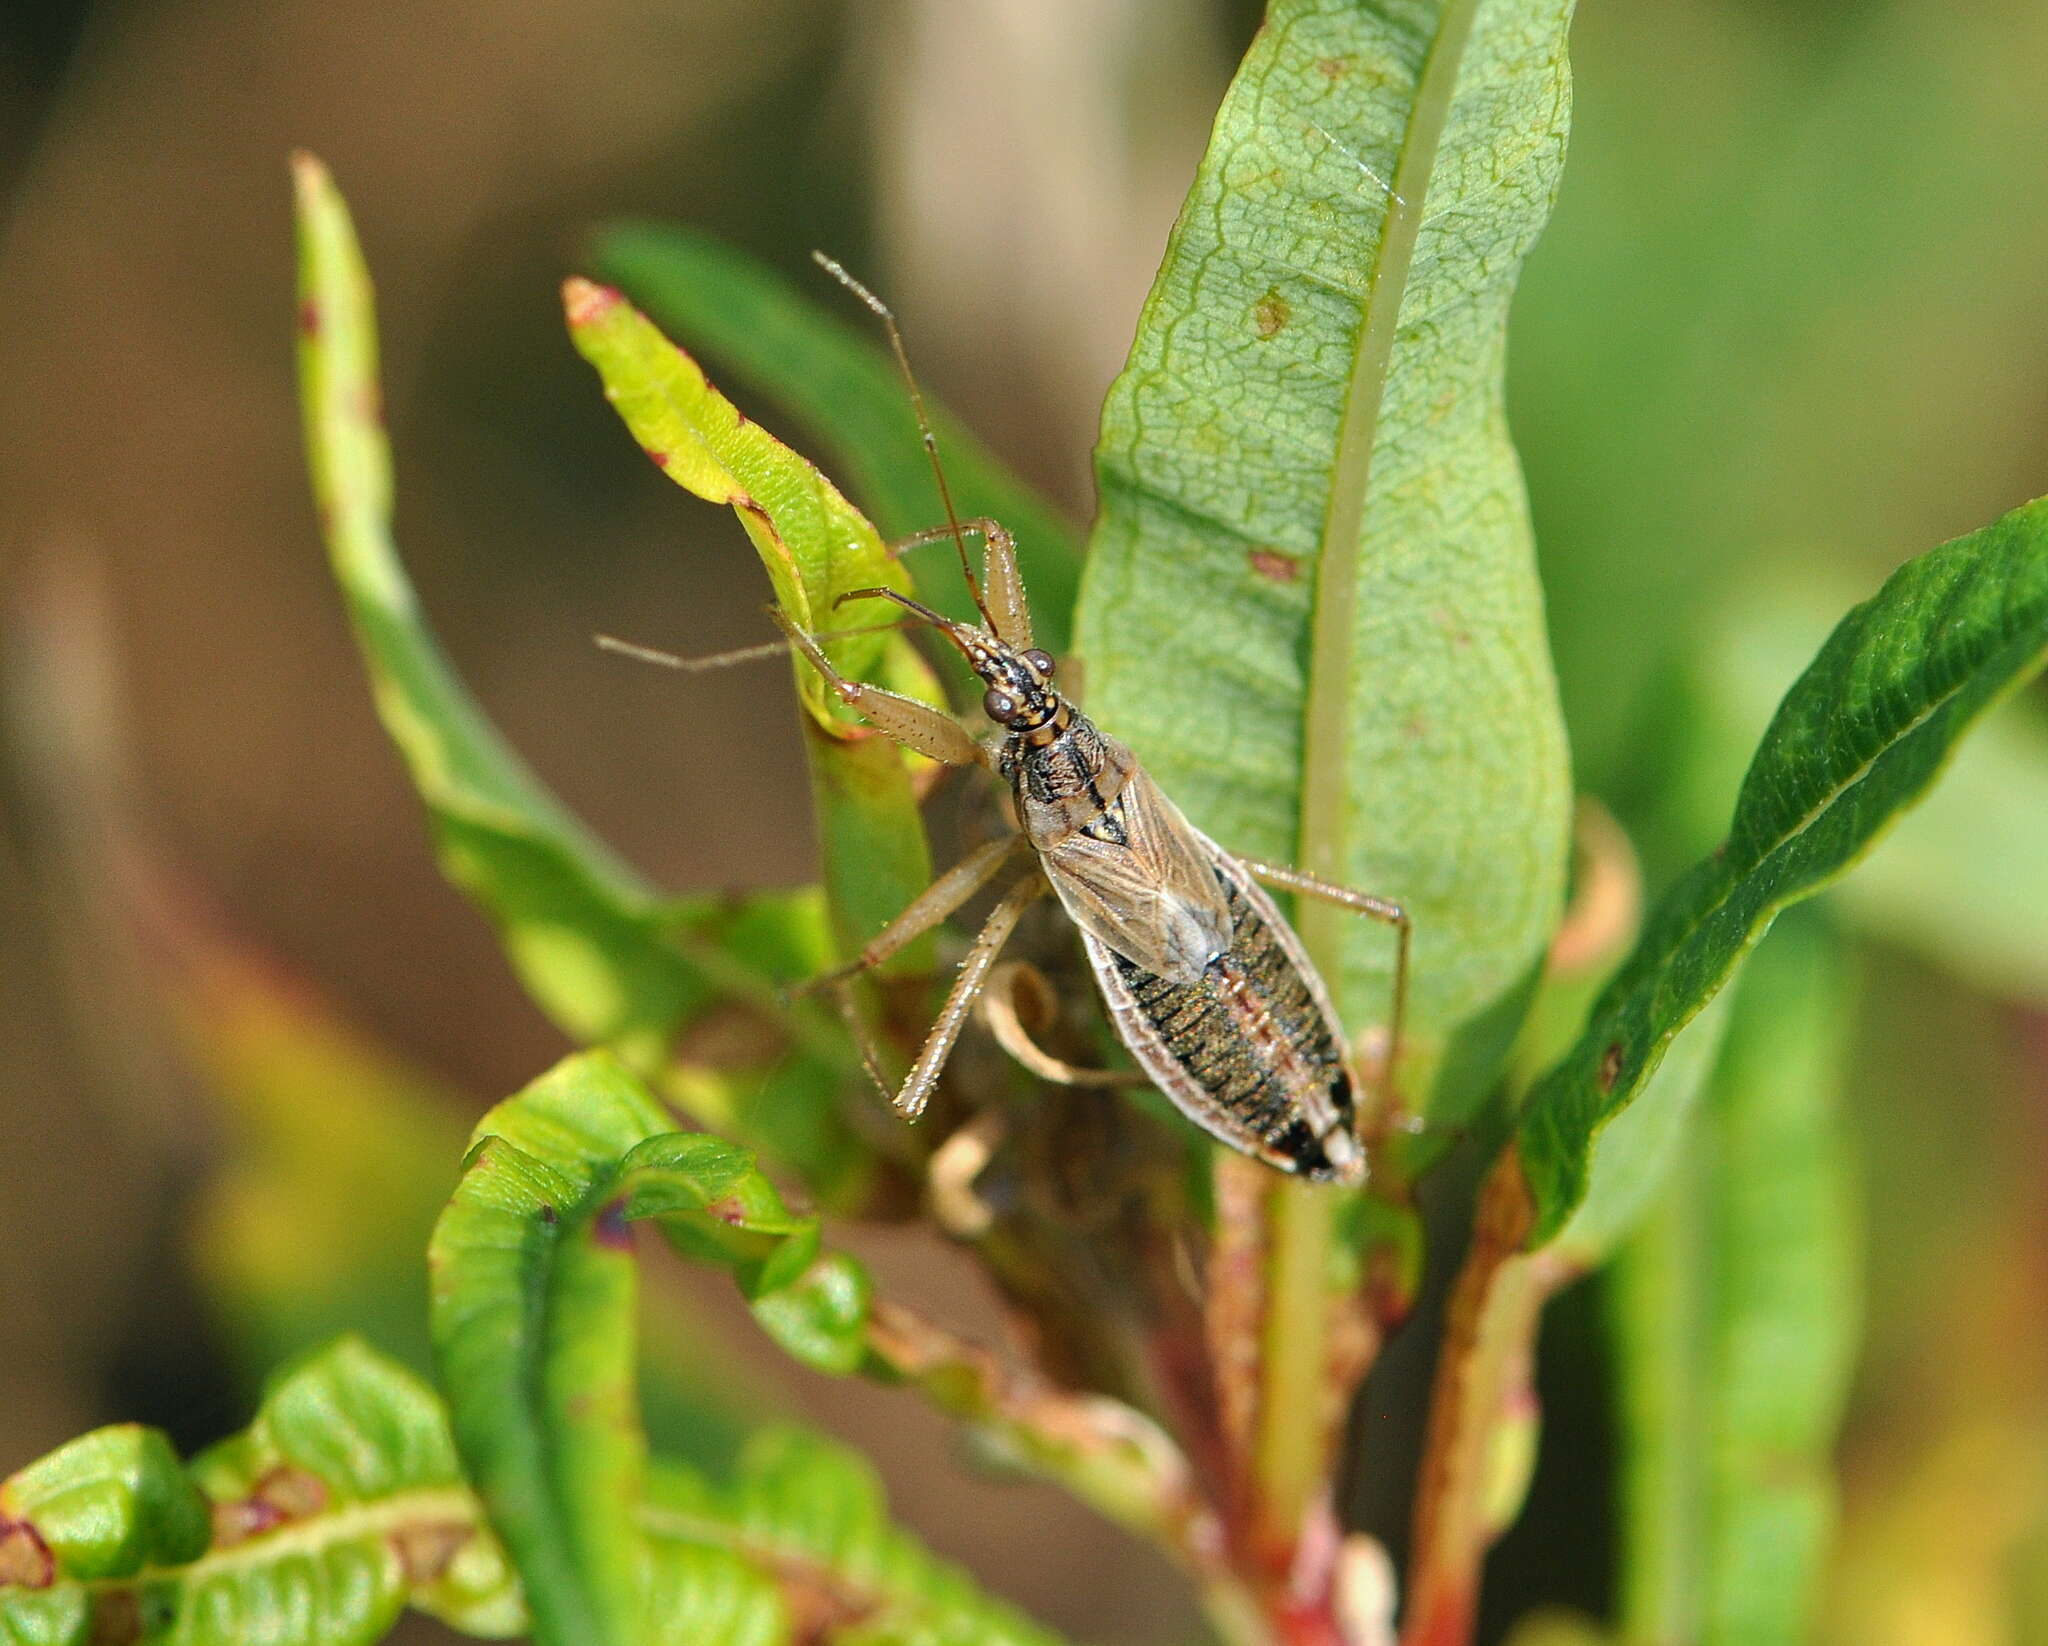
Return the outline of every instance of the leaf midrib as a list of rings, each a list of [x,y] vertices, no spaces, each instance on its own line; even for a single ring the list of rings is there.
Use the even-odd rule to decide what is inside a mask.
[[[938,1624],[957,1618],[963,1608],[909,1589],[894,1589],[876,1578],[864,1579],[813,1550],[724,1522],[709,1514],[694,1514],[665,1505],[642,1503],[637,1517],[644,1533],[657,1539],[719,1549],[778,1579],[789,1577],[810,1581],[838,1595],[863,1613],[863,1624],[871,1629],[887,1624]]]
[[[415,1525],[466,1525],[473,1535],[485,1522],[475,1495],[462,1486],[406,1487],[390,1494],[316,1514],[222,1548],[210,1548],[191,1562],[174,1565],[146,1565],[131,1573],[92,1578],[60,1577],[49,1589],[72,1588],[90,1592],[117,1591],[163,1581],[187,1585],[208,1576],[272,1562],[284,1554],[312,1552],[368,1537],[381,1538]]]
[[[1382,402],[1431,175],[1479,0],[1447,0],[1421,72],[1389,193],[1388,215],[1364,302],[1364,316],[1339,429],[1335,468],[1318,552],[1305,728],[1299,861],[1307,871],[1344,884],[1349,826],[1348,750],[1355,667],[1360,553]],[[1296,921],[1313,960],[1333,979],[1338,976],[1338,936],[1343,915],[1331,906],[1303,905]]]

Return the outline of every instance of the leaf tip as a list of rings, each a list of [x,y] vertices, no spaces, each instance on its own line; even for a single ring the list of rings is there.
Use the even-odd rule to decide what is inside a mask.
[[[576,328],[594,324],[625,300],[616,288],[573,275],[563,283],[562,292],[565,313],[569,326]]]
[[[310,151],[302,148],[293,148],[288,155],[296,204],[301,214],[309,213],[334,194],[335,190],[331,173],[322,160]]]

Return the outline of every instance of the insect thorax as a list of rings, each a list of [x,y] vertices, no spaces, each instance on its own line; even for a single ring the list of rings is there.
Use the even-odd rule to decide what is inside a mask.
[[[1135,758],[1124,745],[1102,733],[1086,716],[1075,711],[1065,732],[1044,746],[1035,746],[1019,733],[1005,737],[998,756],[998,771],[1011,785],[1021,826],[1041,851],[1104,818],[1135,769]]]

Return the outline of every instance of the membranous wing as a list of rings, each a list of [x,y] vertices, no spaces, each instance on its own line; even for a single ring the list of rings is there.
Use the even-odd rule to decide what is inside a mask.
[[[1175,982],[1194,983],[1231,942],[1232,923],[1228,902],[1219,880],[1214,849],[1142,770],[1134,768],[1118,794],[1093,822],[1039,848],[1044,871],[1069,914],[1084,931],[1143,969]]]

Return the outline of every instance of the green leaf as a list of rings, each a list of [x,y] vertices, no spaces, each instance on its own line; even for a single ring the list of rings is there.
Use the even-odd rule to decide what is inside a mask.
[[[564,286],[565,309],[573,343],[600,374],[608,397],[634,437],[669,478],[701,498],[733,506],[762,560],[778,603],[793,621],[817,634],[863,627],[897,616],[877,601],[838,608],[840,595],[871,586],[909,590],[908,574],[887,552],[874,528],[817,469],[743,415],[712,386],[700,367],[615,290],[574,278]],[[841,953],[853,953],[931,881],[930,861],[904,754],[872,729],[856,724],[807,660],[791,662],[806,715],[807,744],[824,859],[824,877]],[[841,673],[882,683],[930,702],[942,702],[934,676],[901,632],[851,634],[825,643]],[[928,944],[919,944],[895,962],[896,969],[917,971],[929,964]]]
[[[1829,1467],[1856,1342],[1858,1265],[1849,1166],[1839,1119],[1852,1002],[1839,951],[1818,922],[1790,921],[1745,967],[1723,1053],[1677,1183],[1639,1239],[1624,1250],[1612,1295],[1625,1424],[1623,1607],[1627,1640],[1699,1639],[1709,1646],[1769,1646],[1808,1640],[1836,1497]]]
[[[2048,814],[2048,716],[2031,697],[2021,697],[1991,714],[1958,751],[1943,780],[1832,894],[1833,906],[1859,929],[1918,954],[1991,996],[2048,1003],[2048,925],[2038,914],[2048,903],[2048,854],[2038,851],[2039,820]],[[1844,603],[1836,579],[1781,571],[1746,589],[1726,617],[1703,636],[1690,672],[1695,683],[1682,736],[1685,823],[1701,812],[1693,843],[1710,838],[1725,818],[1723,799],[1782,694]]]
[[[504,743],[460,685],[426,628],[390,537],[391,462],[381,420],[371,289],[345,206],[319,162],[302,155],[295,162],[300,252],[300,371],[308,457],[333,567],[371,671],[380,716],[403,755],[431,815],[444,868],[498,922],[502,941],[531,994],[576,1038],[658,1046],[681,1015],[704,996],[703,985],[666,940],[667,914],[647,887],[559,806]]]
[[[871,328],[864,334],[735,249],[695,230],[627,221],[607,226],[595,238],[592,257],[599,272],[625,290],[666,332],[730,364],[742,377],[790,409],[845,474],[883,532],[896,539],[943,522],[943,513],[906,391],[894,361]],[[1058,653],[1066,648],[1080,570],[1080,548],[1072,525],[1041,497],[1010,474],[993,455],[942,407],[930,406],[934,429],[961,515],[993,517],[1014,531],[1040,643]],[[938,575],[925,596],[951,615],[970,620],[976,616],[962,579]]]
[[[652,1216],[685,1254],[729,1268],[771,1335],[810,1364],[832,1371],[852,1371],[863,1358],[868,1292],[865,1276],[847,1259],[820,1250],[817,1220],[792,1214],[743,1149],[720,1139],[675,1133],[666,1112],[615,1058],[594,1052],[571,1058],[481,1120],[465,1171],[430,1245],[434,1342],[462,1456],[525,1580],[536,1636],[544,1643],[637,1640],[645,1553],[634,1519],[647,1464],[633,1380],[638,1276],[629,1223]]]
[[[64,1446],[0,1484],[0,1515],[12,1530],[25,1521],[46,1547],[60,1576],[84,1581],[133,1575],[146,1566],[186,1564],[206,1548],[211,1533],[206,1503],[184,1473],[166,1438],[158,1431],[131,1424],[100,1429]]]
[[[846,1448],[799,1430],[779,1428],[762,1432],[747,1446],[733,1480],[715,1483],[686,1469],[659,1467],[652,1476],[643,1520],[660,1565],[693,1557],[698,1561],[697,1606],[717,1592],[720,1604],[748,1621],[725,1635],[670,1633],[674,1640],[778,1641],[784,1637],[768,1628],[758,1574],[775,1573],[782,1591],[803,1596],[822,1613],[825,1639],[844,1646],[1054,1646],[1055,1636],[981,1593],[964,1572],[934,1558],[920,1543],[889,1524],[881,1485],[867,1462]]]
[[[699,1092],[717,1098],[744,1137],[803,1170],[807,1181],[834,1200],[853,1198],[871,1155],[836,1112],[837,1081],[819,1078],[819,1066],[859,1076],[843,1037],[816,1012],[781,1004],[775,985],[818,971],[828,958],[815,900],[805,893],[760,895],[737,906],[714,898],[675,903],[658,896],[571,817],[510,750],[456,678],[425,624],[390,534],[390,457],[381,422],[372,295],[346,207],[321,164],[303,154],[295,160],[300,258],[300,370],[308,454],[332,564],[369,667],[379,711],[429,811],[443,869],[488,914],[527,990],[565,1033],[581,1043],[609,1043],[645,1071],[656,1067],[677,1030],[719,994],[742,998],[788,1035],[804,1055],[784,1102],[747,1103],[700,1070]],[[881,789],[894,824],[869,843],[872,882],[866,897],[863,939],[927,879],[922,835],[904,832],[908,800],[899,768],[856,746],[847,749],[837,787]]]
[[[1564,46],[1570,0],[1454,0],[1389,8],[1353,0],[1276,0],[1221,109],[1210,147],[1143,315],[1134,351],[1107,404],[1097,462],[1102,509],[1084,582],[1078,644],[1087,662],[1091,712],[1131,743],[1196,822],[1232,849],[1280,859],[1406,903],[1416,923],[1413,1058],[1402,1081],[1410,1102],[1445,1120],[1462,1119],[1492,1082],[1559,911],[1566,859],[1569,781],[1522,481],[1502,414],[1505,323],[1517,269],[1547,217],[1562,159],[1570,96]],[[1383,928],[1304,904],[1298,922],[1355,1036],[1386,1017],[1392,945]]]
[[[278,1374],[250,1428],[181,1468],[160,1433],[129,1425],[85,1436],[0,1484],[0,1640],[71,1646],[138,1635],[196,1646],[237,1646],[256,1639],[284,1646],[366,1646],[384,1635],[408,1601],[470,1633],[504,1636],[524,1626],[517,1586],[459,1473],[441,1404],[421,1381],[353,1338],[345,1338]]]
[[[1629,1108],[1613,1120],[1595,1157],[1584,1198],[1550,1244],[1576,1270],[1598,1266],[1633,1230],[1658,1201],[1692,1134],[1698,1106],[1721,1050],[1726,1016],[1724,1000],[1716,999],[1687,1025]]]
[[[1680,1030],[1699,1012],[1782,908],[1824,887],[1856,861],[1890,822],[1935,780],[1955,743],[1980,714],[2036,671],[2048,651],[2048,504],[2035,503],[1902,566],[1874,598],[1849,613],[1787,696],[1752,762],[1739,795],[1726,843],[1673,887],[1650,919],[1636,950],[1601,997],[1578,1044],[1532,1091],[1519,1127],[1519,1151],[1538,1205],[1532,1244],[1553,1236],[1583,1196],[1598,1134],[1639,1092]]]

